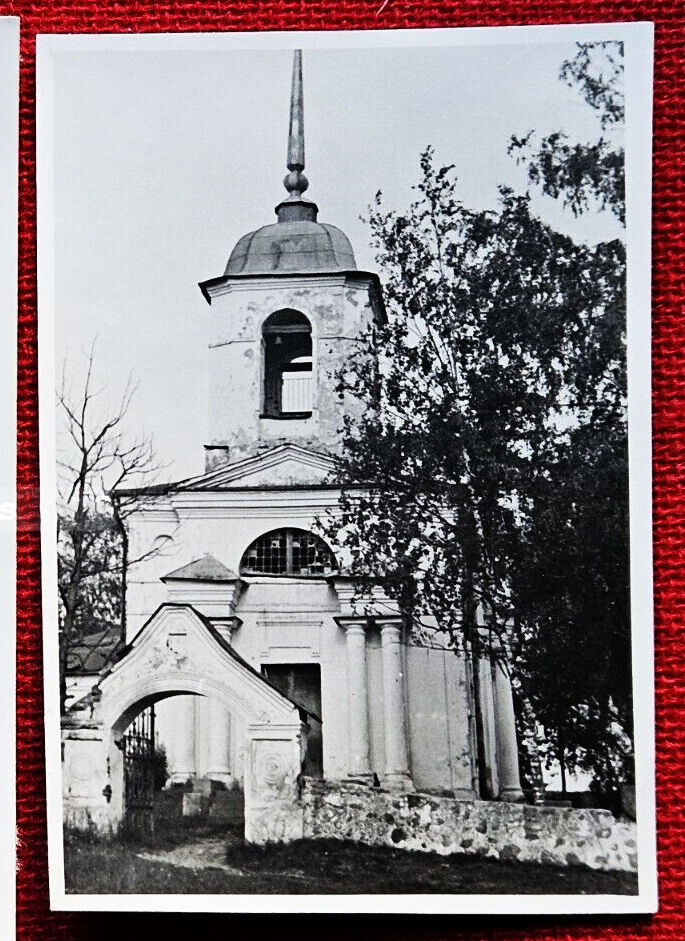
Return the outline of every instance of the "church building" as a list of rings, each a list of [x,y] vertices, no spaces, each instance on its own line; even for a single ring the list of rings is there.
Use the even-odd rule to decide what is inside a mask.
[[[118,705],[108,713],[120,739],[141,708],[155,704],[156,739],[167,751],[168,790],[176,785],[243,791],[260,751],[250,752],[256,739],[272,748],[262,768],[266,783],[286,753],[278,742],[292,712],[301,723],[299,774],[328,782],[354,782],[394,792],[420,792],[471,801],[482,797],[521,800],[512,693],[507,675],[489,662],[474,664],[450,651],[415,643],[401,610],[379,591],[360,610],[341,549],[322,538],[316,520],[336,511],[339,492],[331,477],[345,415],[354,414],[355,402],[336,391],[336,374],[365,328],[386,318],[379,275],[357,269],[353,248],[343,231],[319,219],[319,207],[306,194],[301,52],[294,53],[285,196],[276,207],[276,220],[239,238],[221,275],[200,283],[209,318],[209,432],[203,472],[189,480],[114,494],[134,507],[128,519],[131,558],[157,550],[129,571],[126,590],[126,653],[99,684]],[[149,650],[136,668],[137,702],[123,694],[127,666],[148,644]],[[186,678],[175,687],[155,680],[167,670]],[[478,704],[474,702],[473,670],[478,669]],[[221,661],[224,680],[212,668]]]

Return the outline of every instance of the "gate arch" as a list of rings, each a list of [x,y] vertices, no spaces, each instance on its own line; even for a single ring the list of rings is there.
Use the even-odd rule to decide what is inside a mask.
[[[124,656],[101,679],[88,696],[73,705],[63,720],[63,781],[65,821],[69,826],[106,833],[116,832],[122,824],[124,811],[123,760],[117,744],[130,722],[145,707],[172,695],[199,695],[217,699],[245,722],[245,837],[252,842],[296,839],[302,836],[302,811],[299,803],[297,782],[303,753],[306,716],[302,710],[272,686],[231,648],[209,621],[190,605],[164,604],[153,614],[129,645]]]

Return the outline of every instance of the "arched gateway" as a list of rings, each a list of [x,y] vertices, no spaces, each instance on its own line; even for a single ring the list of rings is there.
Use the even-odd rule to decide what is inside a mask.
[[[191,605],[165,603],[156,611],[129,644],[123,657],[110,669],[86,697],[74,703],[63,721],[64,803],[66,824],[81,829],[93,829],[102,833],[116,832],[124,820],[125,806],[123,755],[119,746],[129,724],[143,709],[168,696],[188,694],[213,697],[242,719],[245,729],[245,838],[254,843],[302,837],[302,811],[298,802],[298,778],[306,745],[307,713],[284,696],[239,656],[222,637],[215,627]]]

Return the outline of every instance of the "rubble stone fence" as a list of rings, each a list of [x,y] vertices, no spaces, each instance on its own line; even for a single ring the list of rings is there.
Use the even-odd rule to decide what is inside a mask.
[[[542,806],[501,802],[467,801],[421,793],[399,794],[351,783],[325,782],[308,778],[302,784],[301,799],[303,807],[305,838],[347,839],[370,845],[382,845],[410,850],[446,854],[460,853],[497,859],[563,866],[583,865],[596,870],[637,872],[636,825],[633,821],[615,818],[611,812],[605,810]]]

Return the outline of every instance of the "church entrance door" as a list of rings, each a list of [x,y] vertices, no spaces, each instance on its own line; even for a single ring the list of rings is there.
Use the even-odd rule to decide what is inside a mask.
[[[307,736],[307,749],[302,771],[306,776],[323,778],[323,759],[321,709],[321,677],[319,664],[305,664],[291,663],[289,664],[266,664],[262,666],[262,673],[271,684],[290,699],[314,715],[309,717],[309,730]]]

